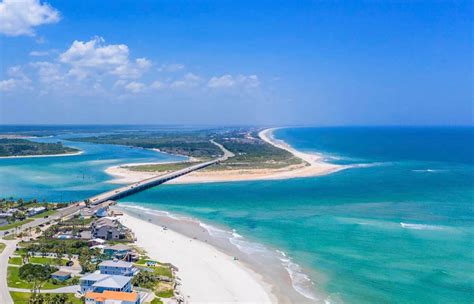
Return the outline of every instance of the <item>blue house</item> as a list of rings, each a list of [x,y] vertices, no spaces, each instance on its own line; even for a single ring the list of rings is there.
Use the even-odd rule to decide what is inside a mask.
[[[83,295],[87,292],[102,292],[107,290],[111,291],[126,292],[131,292],[132,288],[131,281],[132,277],[128,276],[116,275],[111,275],[95,273],[91,273],[80,278],[80,290]]]
[[[133,266],[133,263],[128,262],[120,260],[108,260],[102,262],[98,265],[101,274],[115,275],[132,276],[136,274],[138,270]]]
[[[67,279],[71,278],[71,274],[69,272],[61,271],[57,271],[51,274],[51,276],[52,279],[55,279],[62,282],[63,281],[67,280]]]

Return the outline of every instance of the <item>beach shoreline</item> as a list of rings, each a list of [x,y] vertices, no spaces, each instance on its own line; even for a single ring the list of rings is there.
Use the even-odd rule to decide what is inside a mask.
[[[189,237],[170,229],[165,229],[161,226],[151,222],[150,215],[144,216],[134,214],[121,207],[114,207],[123,212],[123,216],[118,218],[121,223],[132,230],[137,240],[135,244],[145,250],[150,258],[161,262],[170,263],[177,267],[177,275],[179,284],[178,293],[184,297],[188,303],[282,303],[272,291],[272,286],[265,282],[260,275],[232,256],[225,253],[211,245],[195,237]]]
[[[283,141],[273,138],[272,132],[278,128],[269,128],[259,132],[259,137],[264,141],[278,148],[283,149],[304,161],[304,165],[292,165],[287,167],[276,169],[256,169],[234,170],[204,171],[197,171],[180,177],[167,182],[169,184],[184,184],[203,183],[226,182],[265,180],[276,180],[325,175],[348,168],[346,166],[333,164],[325,162],[321,155],[298,151]],[[108,183],[119,184],[129,184],[160,175],[154,172],[141,172],[131,170],[127,167],[139,165],[144,165],[139,163],[125,164],[108,167],[105,171],[109,176],[115,177]],[[164,164],[162,163],[146,163],[149,164]]]
[[[84,152],[83,150],[79,150],[81,151],[70,153],[55,154],[35,155],[31,155],[11,156],[0,156],[0,159],[10,159],[29,158],[36,158],[55,157],[75,156],[83,154]]]
[[[292,276],[287,268],[283,264],[282,259],[289,259],[284,253],[244,239],[234,231],[205,224],[196,219],[174,215],[164,211],[126,204],[120,204],[113,207],[123,212],[124,216],[119,217],[120,221],[134,232],[138,246],[146,250],[148,256],[161,262],[169,262],[178,268],[177,275],[181,284],[178,292],[191,302],[222,303],[226,302],[265,303],[315,303],[316,297],[313,293],[314,285],[308,277],[306,286],[296,286]],[[259,246],[260,250],[250,253],[240,246]],[[298,287],[302,287],[306,292],[298,291]],[[303,272],[298,275],[306,276]]]

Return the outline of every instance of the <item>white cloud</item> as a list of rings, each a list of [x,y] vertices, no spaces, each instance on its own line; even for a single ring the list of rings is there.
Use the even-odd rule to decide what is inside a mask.
[[[17,87],[17,84],[18,80],[11,78],[10,79],[2,80],[0,82],[0,91],[6,92],[7,91],[11,91]]]
[[[164,64],[157,70],[160,72],[177,72],[184,69],[186,67],[182,64]]]
[[[31,66],[37,69],[38,77],[39,81],[46,84],[52,84],[56,86],[65,79],[65,75],[61,72],[61,68],[60,64],[48,62],[42,61],[44,62],[37,62],[31,63]]]
[[[150,86],[151,89],[157,89],[155,90],[163,89],[165,87],[165,83],[162,82],[157,80],[158,81],[154,81]]]
[[[137,82],[133,81],[125,85],[124,88],[128,91],[134,93],[138,93],[142,92],[145,88],[146,87],[145,84],[141,83],[142,82]]]
[[[56,23],[60,20],[60,15],[58,11],[46,3],[41,4],[39,0],[5,0],[0,3],[0,33],[10,36],[16,36],[25,35],[32,36],[35,34],[34,27],[45,24]]]
[[[207,86],[214,89],[225,88],[239,87],[248,88],[257,88],[260,84],[258,77],[255,75],[247,75],[249,76],[241,75],[233,76],[231,75],[227,74],[219,77],[213,77],[208,81]]]
[[[91,74],[95,75],[99,73],[116,75],[121,78],[138,78],[151,67],[151,62],[145,58],[139,58],[132,62],[129,59],[129,50],[128,46],[124,44],[108,45],[104,44],[104,39],[100,37],[96,37],[91,40],[86,42],[75,40],[69,49],[60,55],[60,61],[71,66],[70,74],[80,78],[84,78]]]
[[[176,80],[172,82],[171,81],[170,87],[175,88],[191,88],[196,87],[200,85],[202,81],[201,77],[198,76],[192,73],[187,73],[182,79]]]
[[[17,88],[26,87],[28,86],[31,81],[29,77],[27,77],[20,66],[13,66],[8,69],[7,74],[10,78],[3,80],[0,81],[0,91],[6,92],[7,91],[12,91]]]
[[[49,52],[47,51],[32,51],[28,54],[31,56],[36,57],[40,57],[49,55]]]

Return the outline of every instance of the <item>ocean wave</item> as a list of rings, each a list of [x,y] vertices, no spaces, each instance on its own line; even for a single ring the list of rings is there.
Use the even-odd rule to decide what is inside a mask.
[[[277,250],[275,251],[281,256],[280,259],[284,268],[286,269],[292,281],[292,285],[294,289],[305,297],[312,300],[317,300],[317,299],[311,290],[314,284],[310,277],[304,273],[300,265],[294,263],[283,251]]]
[[[144,212],[146,214],[161,216],[165,216],[176,220],[182,220],[186,218],[182,217],[179,217],[167,211],[157,210],[152,209],[140,206],[129,204],[122,204],[121,202],[120,207],[127,209],[133,209]]]
[[[400,222],[400,226],[405,229],[422,230],[443,230],[444,228],[445,227],[432,225],[420,224],[408,223]]]
[[[134,209],[142,213],[166,216],[178,220],[191,220],[195,222],[209,233],[209,235],[215,238],[226,239],[241,252],[249,256],[256,255],[266,258],[275,258],[280,261],[281,265],[289,274],[293,288],[301,295],[311,300],[315,300],[317,299],[312,291],[312,287],[314,284],[308,275],[304,273],[300,265],[296,263],[282,251],[278,250],[274,251],[268,248],[264,245],[256,242],[248,241],[234,229],[230,231],[202,222],[196,219],[184,217],[179,217],[167,211],[156,210],[131,204],[119,204],[126,209]]]
[[[444,170],[432,169],[415,169],[411,171],[414,172],[428,172],[430,173],[443,171]]]

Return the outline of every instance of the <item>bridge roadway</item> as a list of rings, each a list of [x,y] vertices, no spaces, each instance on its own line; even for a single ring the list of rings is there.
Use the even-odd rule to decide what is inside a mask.
[[[96,205],[109,200],[117,200],[131,195],[145,190],[164,183],[168,181],[190,173],[213,165],[234,156],[234,154],[226,149],[220,144],[212,140],[211,142],[222,150],[224,154],[219,158],[187,167],[176,171],[161,175],[150,178],[125,186],[100,194],[89,199],[89,200],[92,205]]]

